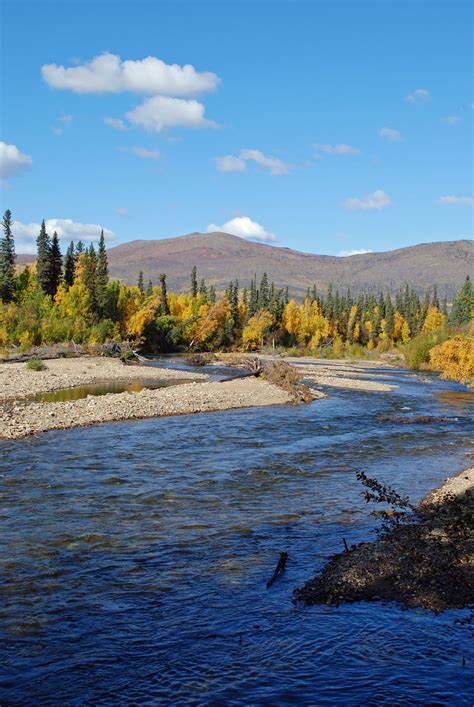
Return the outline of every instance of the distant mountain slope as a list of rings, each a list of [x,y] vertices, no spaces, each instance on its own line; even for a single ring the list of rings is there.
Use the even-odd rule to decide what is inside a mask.
[[[208,285],[213,285],[219,290],[225,288],[230,280],[237,278],[242,288],[248,285],[255,272],[259,278],[265,271],[278,288],[288,285],[293,294],[300,295],[315,283],[318,289],[325,290],[330,283],[341,289],[349,287],[354,291],[384,289],[394,291],[405,282],[420,291],[437,283],[440,293],[450,296],[462,283],[466,275],[474,273],[474,242],[465,240],[423,244],[387,252],[341,257],[308,254],[284,248],[250,242],[229,234],[217,232],[208,234],[194,233],[189,235],[161,240],[137,240],[108,249],[110,275],[129,284],[136,284],[140,269],[143,271],[145,283],[150,279],[157,285],[160,273],[166,273],[169,290],[182,291],[189,288],[191,268],[196,265],[199,279],[204,277]]]

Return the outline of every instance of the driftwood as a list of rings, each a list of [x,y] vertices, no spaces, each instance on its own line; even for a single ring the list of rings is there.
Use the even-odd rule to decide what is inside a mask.
[[[246,373],[238,374],[234,376],[225,378],[226,379],[222,379],[218,382],[227,382],[235,380],[247,378],[252,377],[259,377],[261,373],[257,372],[248,372],[250,373]]]
[[[272,577],[267,581],[266,586],[268,588],[272,586],[273,584],[283,572],[285,570],[286,564],[288,557],[288,552],[281,552],[276,568]]]

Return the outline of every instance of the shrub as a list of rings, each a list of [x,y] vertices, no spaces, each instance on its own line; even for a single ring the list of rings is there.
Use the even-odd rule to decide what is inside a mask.
[[[33,357],[28,361],[26,365],[29,370],[38,371],[43,371],[47,369],[47,367],[43,361],[39,358],[37,357]]]
[[[436,346],[430,351],[429,358],[431,364],[434,369],[440,372],[443,378],[454,380],[463,383],[474,383],[474,339],[470,337],[460,335],[448,340],[443,343]]]
[[[437,345],[444,342],[448,337],[448,332],[444,329],[440,329],[428,333],[420,334],[402,348],[408,367],[418,371],[423,365],[428,363],[431,349]]]

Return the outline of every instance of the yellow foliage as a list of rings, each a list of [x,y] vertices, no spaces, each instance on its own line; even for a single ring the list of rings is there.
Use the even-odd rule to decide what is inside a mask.
[[[250,318],[246,326],[243,331],[242,337],[242,341],[249,349],[254,349],[263,344],[263,338],[265,333],[272,324],[273,322],[273,316],[266,310],[260,310]]]
[[[430,307],[428,310],[422,329],[422,333],[429,333],[434,331],[444,326],[446,317],[441,313],[437,307]]]
[[[139,339],[142,337],[145,327],[155,319],[159,301],[157,297],[152,297],[146,301],[142,307],[137,309],[127,317],[125,324],[126,328],[126,335],[132,338]]]
[[[290,335],[295,338],[298,332],[300,320],[300,312],[299,307],[295,300],[291,299],[288,303],[284,308],[282,322],[283,326]]]
[[[469,383],[474,384],[474,338],[466,336],[460,335],[434,347],[430,352],[430,363],[435,370],[440,371],[443,378],[454,380],[463,383]]]

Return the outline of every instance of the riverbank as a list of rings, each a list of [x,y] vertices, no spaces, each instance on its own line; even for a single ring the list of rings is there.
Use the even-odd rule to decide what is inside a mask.
[[[127,393],[109,394],[68,402],[42,403],[32,403],[28,405],[4,405],[0,415],[0,437],[6,439],[16,439],[51,430],[86,426],[107,422],[165,416],[184,415],[212,411],[251,407],[278,405],[291,403],[293,399],[287,392],[263,380],[252,378],[223,382],[208,382],[184,384],[153,390],[144,389],[132,394]],[[169,376],[175,373],[169,371],[162,371]]]
[[[158,382],[172,379],[177,381],[196,380],[207,380],[207,375],[201,373],[167,369],[142,365],[124,365],[118,358],[100,357],[83,357],[79,358],[61,358],[44,360],[47,369],[40,371],[30,370],[25,363],[8,363],[0,364],[0,387],[2,400],[13,400],[38,393],[47,392],[81,385],[117,381],[129,382],[137,380],[145,380]]]
[[[295,591],[296,598],[308,604],[335,604],[358,601],[393,601],[408,607],[418,607],[438,611],[466,606],[474,601],[474,543],[473,524],[474,502],[474,466],[449,479],[431,493],[414,509],[414,515],[380,536],[378,540],[353,546],[343,553],[335,555],[317,576]]]

